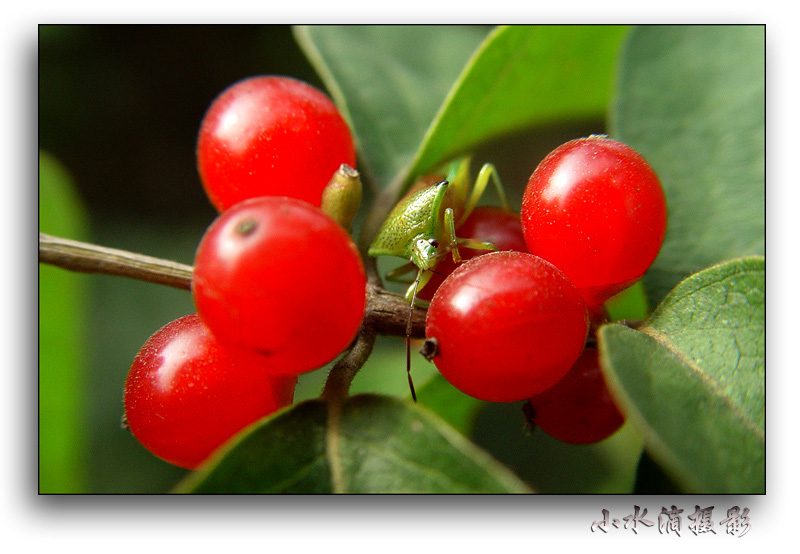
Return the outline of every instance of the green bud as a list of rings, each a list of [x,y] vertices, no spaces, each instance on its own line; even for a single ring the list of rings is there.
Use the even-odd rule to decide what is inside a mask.
[[[321,208],[324,213],[348,229],[360,206],[362,195],[362,185],[358,171],[346,164],[342,164],[334,174],[330,181],[323,191],[322,197]]]

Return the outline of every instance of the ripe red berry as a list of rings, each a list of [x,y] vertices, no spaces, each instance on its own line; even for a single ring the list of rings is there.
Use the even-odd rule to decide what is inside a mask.
[[[618,409],[606,386],[599,364],[597,350],[593,348],[586,348],[579,359],[565,377],[549,389],[531,398],[525,408],[526,414],[529,420],[553,438],[572,444],[590,444],[608,438],[624,424],[624,417]]]
[[[271,358],[275,372],[298,374],[316,369],[328,363],[348,347],[360,327],[366,303],[366,277],[362,261],[356,246],[343,228],[315,207],[301,200],[282,197],[260,197],[241,202],[225,212],[214,221],[201,240],[196,254],[192,289],[198,315],[220,341],[256,351]]]
[[[478,241],[493,243],[497,251],[505,251],[509,250],[527,252],[527,248],[522,231],[520,219],[518,215],[499,207],[489,206],[480,206],[475,208],[469,216],[457,230],[456,235],[460,238],[474,239]],[[436,265],[434,273],[424,288],[418,292],[418,297],[424,300],[431,300],[435,292],[447,276],[454,271],[457,266],[453,261],[451,256],[446,256]],[[466,248],[458,248],[463,262],[491,251]]]
[[[324,93],[299,80],[278,76],[257,76],[237,82],[216,98],[205,115],[199,133],[197,149],[198,168],[203,185],[213,205],[221,212],[242,200],[265,195],[295,197],[319,206],[324,188],[342,163],[355,167],[356,159],[354,143],[347,124],[333,103]]]
[[[565,276],[555,266],[531,254],[518,252],[493,252],[475,258],[459,266],[441,285],[431,301],[426,320],[426,342],[434,344],[432,359],[443,376],[458,389],[475,398],[496,402],[510,402],[527,399],[553,385],[565,375],[582,351],[587,336],[588,322],[583,300]]]
[[[666,204],[664,192],[654,171],[637,152],[625,144],[600,136],[590,137],[571,141],[555,149],[541,162],[532,175],[524,192],[521,215],[525,238],[530,252],[551,262],[564,272],[590,305],[598,305],[635,282],[644,274],[658,254],[666,230]]]
[[[155,455],[173,464],[189,469],[195,469],[214,451],[235,434],[251,423],[274,412],[280,407],[291,403],[294,384],[285,378],[275,379],[271,374],[267,360],[256,355],[222,348],[195,313],[170,322],[148,339],[134,360],[127,377],[124,394],[125,415],[128,427],[139,441]]]

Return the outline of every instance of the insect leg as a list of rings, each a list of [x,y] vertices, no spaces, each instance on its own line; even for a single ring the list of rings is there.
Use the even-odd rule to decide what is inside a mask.
[[[388,281],[403,283],[413,283],[414,277],[407,275],[418,269],[414,264],[409,262],[402,265],[388,272],[385,277]]]
[[[409,302],[411,306],[419,305],[423,302],[416,298],[418,291],[423,289],[425,285],[429,282],[434,272],[417,268],[418,272],[405,294],[405,299]]]
[[[467,248],[477,250],[486,250],[493,251],[497,250],[496,246],[492,242],[479,241],[472,239],[459,238],[458,241],[459,246],[463,248]]]
[[[406,347],[407,377],[413,401],[417,402],[416,394],[411,373],[411,342],[412,320],[414,305],[418,289],[424,270],[418,268],[417,276],[411,288],[411,297],[408,316],[406,326]]]
[[[455,229],[454,212],[452,208],[447,208],[444,215],[446,236],[449,250],[450,250],[455,264],[460,264],[462,260],[458,247],[459,242],[457,238]]]
[[[503,208],[510,211],[510,206],[498,174],[494,165],[486,162],[481,169],[477,177],[471,194],[459,221],[459,226],[469,216],[475,207],[491,179],[494,185]]]

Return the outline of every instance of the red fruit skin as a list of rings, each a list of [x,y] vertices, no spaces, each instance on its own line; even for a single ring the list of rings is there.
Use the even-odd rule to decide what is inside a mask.
[[[244,201],[226,211],[213,222],[201,240],[195,258],[192,291],[198,313],[203,321],[221,342],[252,350],[271,358],[275,373],[298,374],[314,370],[331,361],[349,346],[360,327],[366,303],[366,277],[361,257],[352,239],[342,227],[315,207],[301,200],[283,197],[262,197]]]
[[[232,351],[221,347],[195,313],[170,322],[148,339],[134,360],[127,377],[124,392],[126,421],[133,435],[153,454],[170,463],[188,469],[195,469],[218,448],[244,427],[290,403],[293,392],[288,392],[288,383],[276,385],[266,359],[249,353]]]
[[[604,137],[593,136],[571,141],[557,148],[542,161],[531,176],[523,196],[521,215],[523,231],[530,252],[551,262],[565,273],[589,304],[598,306],[609,298],[637,281],[655,260],[663,241],[667,220],[666,199],[659,180],[650,166],[635,150],[624,144]]]
[[[266,195],[295,197],[320,207],[322,191],[341,164],[356,165],[356,153],[349,127],[331,100],[322,92],[302,81],[282,76],[258,76],[239,81],[221,93],[214,101],[203,118],[197,142],[197,162],[202,184],[211,202],[220,212],[245,199]]]
[[[488,206],[480,206],[475,208],[471,214],[458,229],[456,233],[459,238],[468,238],[492,243],[496,247],[496,251],[514,251],[527,252],[527,246],[525,242],[519,216],[500,207]],[[424,288],[418,292],[418,297],[424,300],[431,300],[435,292],[447,276],[454,271],[457,266],[453,261],[451,256],[447,256],[436,265],[434,273]],[[491,252],[488,250],[479,250],[468,248],[458,248],[463,261]]]
[[[434,296],[428,309],[426,324],[426,337],[438,341],[438,352],[433,361],[443,376],[455,387],[474,398],[495,402],[512,402],[527,399],[550,387],[563,377],[581,353],[587,336],[588,320],[583,300],[563,274],[549,262],[527,253],[515,252],[493,252],[475,258],[459,266],[441,285]]]
[[[617,407],[607,388],[599,365],[597,349],[587,347],[571,370],[554,386],[529,400],[527,410],[530,421],[552,437],[570,444],[590,444],[606,439],[616,432],[624,424],[624,417]]]

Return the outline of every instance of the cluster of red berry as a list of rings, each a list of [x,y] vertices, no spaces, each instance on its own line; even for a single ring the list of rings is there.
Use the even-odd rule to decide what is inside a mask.
[[[292,402],[298,375],[324,366],[350,346],[361,324],[366,304],[366,278],[362,259],[342,221],[325,208],[332,176],[355,163],[355,148],[348,126],[329,98],[311,86],[290,78],[270,76],[245,79],[226,90],[215,100],[202,121],[197,148],[199,174],[210,200],[221,213],[202,237],[195,256],[192,291],[197,313],[173,321],[154,334],[138,353],[127,377],[124,399],[127,425],[140,442],[157,456],[176,465],[193,469],[242,428]],[[458,228],[459,239],[474,239],[471,244],[493,244],[497,253],[466,249],[460,266],[444,257],[436,258],[436,272],[418,296],[430,302],[426,325],[426,354],[453,385],[473,397],[496,402],[526,401],[529,418],[547,432],[568,442],[592,442],[604,438],[621,426],[622,418],[606,392],[595,349],[586,347],[588,333],[604,318],[603,302],[639,279],[657,256],[667,223],[664,193],[651,167],[632,148],[604,137],[594,136],[566,143],[547,156],[532,175],[524,195],[521,217],[500,208],[477,207]],[[434,250],[436,240],[422,241]]]
[[[496,402],[528,401],[525,407],[529,420],[556,438],[572,443],[591,443],[607,437],[619,428],[624,420],[607,391],[599,367],[597,349],[586,347],[588,333],[606,317],[604,302],[638,280],[653,262],[663,242],[666,225],[666,201],[660,182],[648,163],[630,147],[600,135],[566,142],[547,156],[534,171],[524,192],[521,216],[515,227],[512,214],[504,213],[505,223],[487,226],[514,230],[504,235],[483,229],[473,235],[473,227],[460,227],[459,236],[494,241],[499,252],[484,254],[446,271],[452,271],[434,292],[427,314],[425,356],[432,360],[445,378],[458,389],[478,399]],[[472,217],[485,218],[489,211],[475,211]]]
[[[197,314],[187,315],[163,327],[148,340],[135,359],[127,377],[124,398],[126,423],[136,438],[155,455],[178,466],[193,469],[242,428],[292,402],[298,375],[324,366],[347,348],[360,328],[366,301],[366,277],[359,251],[345,228],[320,209],[325,189],[341,165],[355,166],[355,148],[349,128],[331,100],[312,86],[290,78],[267,76],[241,80],[222,93],[213,103],[202,121],[197,147],[198,167],[202,183],[212,203],[221,213],[204,234],[196,252],[192,288]]]

